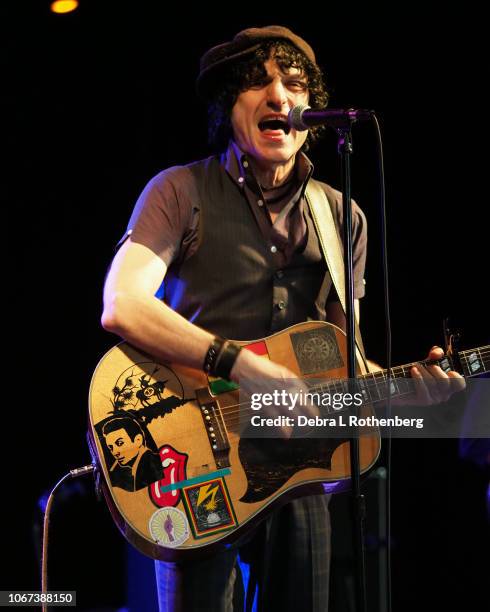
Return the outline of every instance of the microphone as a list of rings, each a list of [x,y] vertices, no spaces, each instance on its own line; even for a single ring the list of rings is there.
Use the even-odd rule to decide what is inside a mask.
[[[309,106],[300,104],[292,108],[288,115],[288,122],[291,127],[298,131],[304,131],[312,127],[320,125],[327,125],[335,128],[344,127],[348,127],[357,120],[370,120],[375,112],[370,110],[342,109],[330,109],[312,110]]]

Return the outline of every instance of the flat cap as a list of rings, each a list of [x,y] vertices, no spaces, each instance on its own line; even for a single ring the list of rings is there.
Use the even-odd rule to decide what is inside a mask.
[[[223,43],[212,48],[203,55],[200,62],[200,72],[196,82],[197,92],[201,98],[208,99],[215,88],[221,70],[229,65],[234,61],[254,52],[265,40],[285,40],[291,43],[315,65],[316,61],[314,52],[309,44],[286,27],[274,25],[257,28],[248,28],[238,33],[231,41]]]

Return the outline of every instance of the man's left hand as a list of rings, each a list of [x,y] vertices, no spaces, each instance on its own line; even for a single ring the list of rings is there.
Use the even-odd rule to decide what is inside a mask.
[[[437,365],[428,365],[416,364],[411,370],[411,375],[416,382],[416,394],[412,403],[416,405],[428,405],[437,404],[448,400],[451,395],[464,389],[466,385],[464,378],[458,373],[454,371],[450,371],[446,373]],[[444,351],[439,347],[435,346],[428,352],[427,360],[440,360],[444,355]]]

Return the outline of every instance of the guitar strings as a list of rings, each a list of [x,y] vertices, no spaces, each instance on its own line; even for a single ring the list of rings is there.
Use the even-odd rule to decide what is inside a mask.
[[[259,414],[259,411],[251,408],[251,402],[246,401],[236,404],[220,407],[223,419],[227,427],[233,428],[239,424],[241,420],[242,420],[248,416],[246,415],[252,412]],[[397,393],[396,397],[401,398],[407,396],[413,395],[413,391],[403,392]],[[368,400],[366,404],[370,405],[382,401],[387,398],[380,398],[376,400]],[[284,416],[288,415],[291,416],[291,411],[284,410],[276,415],[274,416]],[[346,408],[342,410],[332,410],[329,414],[331,415],[346,412]],[[230,411],[230,409],[239,408],[236,410]],[[323,416],[328,419],[328,414]]]
[[[248,412],[257,412],[257,410],[251,409],[251,401],[247,401],[220,407],[225,423],[232,423],[239,422],[241,417]],[[373,372],[359,378],[365,381],[368,393],[370,389],[378,388],[379,380],[387,380],[386,373],[386,371]],[[333,387],[340,385],[342,391],[344,391],[343,385],[344,381],[339,381],[331,380],[324,383],[328,386]],[[490,356],[490,345],[481,348],[479,351],[481,358]],[[312,387],[305,391],[308,393],[316,393],[320,391],[326,391],[321,384],[320,387]],[[375,403],[379,401],[383,401],[387,397],[380,397],[378,393],[378,398],[369,398],[368,403]],[[412,390],[409,391],[396,393],[396,397],[401,397],[413,394]],[[417,364],[412,364],[408,364],[394,368],[391,370],[410,368]],[[473,349],[459,353],[467,360],[467,357],[462,353],[474,353]],[[340,411],[333,411],[333,415]],[[440,379],[441,382],[447,379]]]
[[[253,412],[259,412],[251,408],[251,401],[246,401],[219,407],[225,425],[233,430],[240,422],[241,418],[248,413]],[[363,379],[368,387],[376,388],[380,379],[387,379],[386,374],[387,370],[365,374],[359,379]],[[481,360],[482,360],[487,372],[490,364],[486,363],[486,358],[490,356],[490,345],[479,348],[478,352]],[[473,350],[460,351],[459,356],[466,360],[466,368],[471,371],[467,354],[473,354],[477,351]],[[393,370],[405,368],[410,368],[418,363],[408,364],[391,369]],[[412,394],[412,390],[408,392],[399,392],[396,397],[401,397]],[[370,404],[387,398],[369,399],[368,404]],[[342,384],[344,380],[338,381],[330,380],[330,385],[338,384]],[[468,375],[465,377],[470,378],[478,373]],[[330,414],[337,414],[342,411],[334,411]],[[308,392],[312,392],[315,387],[311,387]],[[220,401],[217,396],[216,401]]]
[[[251,401],[246,401],[219,407],[223,420],[227,426],[233,427],[239,423],[242,417],[251,412],[259,412],[251,407]],[[357,380],[364,380],[368,391],[377,387],[381,379],[387,380],[386,374],[386,370],[365,374]],[[490,356],[490,345],[479,348],[478,352],[480,357],[488,371],[486,358]],[[462,351],[458,354],[466,360],[466,366],[468,370],[471,370],[468,360],[467,354],[473,354],[477,351],[473,350]],[[421,362],[414,363],[396,367],[391,369],[391,371],[408,369]],[[325,383],[331,387],[340,384],[343,391],[342,386],[346,379],[337,381],[331,380]],[[395,396],[400,397],[412,394],[412,390],[405,392],[398,392]],[[379,397],[368,400],[369,404],[384,400],[387,398]],[[307,392],[311,393],[315,393],[315,387],[310,387]],[[332,414],[337,414],[342,411],[332,411]],[[323,386],[320,386],[320,390],[324,391]],[[439,363],[438,359],[432,363]],[[472,376],[470,373],[467,378]],[[389,380],[393,381],[393,377]],[[219,401],[218,396],[216,401]]]
[[[254,410],[251,406],[251,401],[246,401],[219,407],[226,425],[234,425],[239,423],[241,419],[245,417],[250,413],[258,413],[258,410]],[[387,397],[379,397],[367,400],[367,404],[373,404],[385,400]],[[397,398],[413,395],[413,390],[402,392],[398,392],[396,395]],[[338,414],[344,411],[342,410],[332,410],[329,414]],[[284,415],[291,413],[289,411],[283,411]],[[276,416],[281,416],[281,412]]]

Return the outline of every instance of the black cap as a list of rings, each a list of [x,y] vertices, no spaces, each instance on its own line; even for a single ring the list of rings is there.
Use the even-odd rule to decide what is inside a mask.
[[[209,98],[215,89],[222,68],[226,67],[234,61],[254,52],[266,40],[285,40],[293,44],[307,59],[316,64],[315,53],[309,44],[286,27],[272,25],[259,28],[249,28],[240,32],[230,41],[216,46],[207,51],[202,57],[200,63],[200,72],[196,83],[198,95],[205,100]]]

